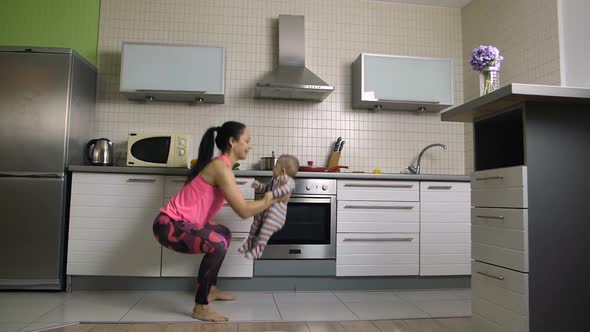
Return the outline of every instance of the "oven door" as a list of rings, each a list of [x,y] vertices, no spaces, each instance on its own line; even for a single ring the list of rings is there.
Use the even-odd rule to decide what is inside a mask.
[[[288,203],[285,226],[271,237],[261,259],[335,259],[336,217],[336,196],[310,195],[292,195]]]

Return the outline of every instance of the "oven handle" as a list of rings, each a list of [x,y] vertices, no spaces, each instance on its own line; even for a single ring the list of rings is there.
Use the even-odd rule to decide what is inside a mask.
[[[328,197],[316,198],[318,197],[294,197],[292,196],[289,200],[288,202],[297,203],[305,203],[318,204],[322,204],[331,203],[332,199]]]

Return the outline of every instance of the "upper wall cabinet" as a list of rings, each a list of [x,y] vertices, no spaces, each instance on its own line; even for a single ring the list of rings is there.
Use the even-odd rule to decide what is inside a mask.
[[[443,110],[453,104],[453,88],[452,65],[450,60],[446,59],[423,58],[361,53],[352,66],[352,107],[359,109],[414,111],[430,111],[434,112]]]
[[[129,100],[166,101],[175,101],[205,103],[224,103],[224,48],[220,47],[185,45],[138,43],[124,42],[122,50],[120,85],[120,90]]]

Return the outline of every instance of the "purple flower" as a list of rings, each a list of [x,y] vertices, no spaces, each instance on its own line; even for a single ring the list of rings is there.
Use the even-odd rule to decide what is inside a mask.
[[[493,66],[499,68],[501,62],[504,58],[500,54],[499,50],[495,47],[490,45],[490,46],[481,45],[472,51],[472,56],[469,62],[472,67],[474,71],[480,71],[486,67],[490,67]]]

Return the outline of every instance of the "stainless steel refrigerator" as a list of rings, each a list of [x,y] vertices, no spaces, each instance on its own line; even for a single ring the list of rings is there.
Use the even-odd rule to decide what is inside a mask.
[[[96,68],[71,49],[27,47],[0,47],[0,289],[35,289],[58,290],[63,289],[65,272],[65,246],[69,180],[66,171],[69,164],[83,164],[83,152],[85,144],[93,133],[94,111],[96,96]]]

